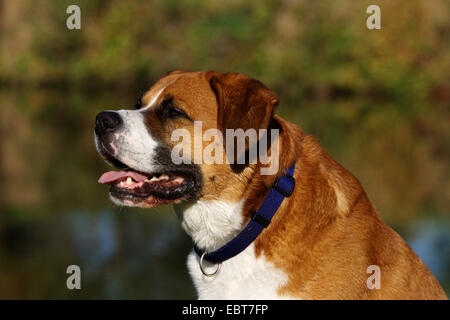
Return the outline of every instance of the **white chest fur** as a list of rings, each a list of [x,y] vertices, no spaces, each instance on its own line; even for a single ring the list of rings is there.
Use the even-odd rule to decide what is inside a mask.
[[[222,263],[220,271],[213,277],[205,277],[199,268],[199,256],[193,251],[189,254],[187,264],[191,276],[198,293],[199,299],[289,299],[289,297],[278,295],[278,288],[286,284],[288,277],[283,271],[274,267],[272,263],[266,260],[263,254],[257,257],[255,255],[254,245],[252,244],[238,255]],[[182,226],[199,246],[211,250],[217,249],[233,238],[242,228],[243,219],[241,213],[243,202],[233,203],[221,201],[198,201],[194,203],[181,206],[176,206],[175,210],[182,220]],[[205,264],[208,272],[213,272],[217,266]]]
[[[220,270],[215,276],[211,277],[204,276],[199,267],[199,257],[195,252],[191,252],[188,257],[187,265],[195,286],[197,290],[199,299],[287,299],[290,297],[278,295],[278,288],[286,283],[287,277],[285,273],[277,269],[261,255],[256,259],[254,252],[254,246],[253,244],[238,255],[228,260],[223,262]],[[215,271],[216,266],[210,266],[206,268],[210,272]]]

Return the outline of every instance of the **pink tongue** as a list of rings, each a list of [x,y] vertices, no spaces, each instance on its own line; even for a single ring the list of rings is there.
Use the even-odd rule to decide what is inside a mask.
[[[110,184],[114,182],[123,178],[130,177],[135,181],[138,182],[144,181],[148,177],[134,171],[110,171],[105,173],[99,178],[98,182],[102,184]]]

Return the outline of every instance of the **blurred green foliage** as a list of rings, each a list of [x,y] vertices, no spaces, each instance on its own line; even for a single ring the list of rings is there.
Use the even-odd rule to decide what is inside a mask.
[[[370,31],[365,27],[366,8],[371,1],[281,1],[265,0],[256,2],[246,1],[111,1],[77,0],[82,12],[82,30],[68,31],[65,24],[65,8],[74,1],[41,1],[38,5],[30,0],[11,1],[3,1],[2,54],[1,77],[9,82],[33,85],[44,83],[86,87],[106,85],[135,88],[136,84],[148,86],[150,81],[175,68],[202,70],[238,71],[246,73],[265,82],[291,105],[309,94],[328,97],[335,90],[369,93],[379,98],[388,99],[405,106],[424,99],[433,85],[444,85],[448,80],[449,60],[449,3],[444,0],[418,1],[378,1],[382,14],[382,30]]]
[[[170,69],[199,70],[211,69],[226,72],[242,72],[261,80],[281,97],[279,113],[299,124],[306,132],[318,136],[329,152],[355,173],[369,189],[369,194],[387,217],[406,218],[419,214],[448,212],[450,190],[448,164],[450,146],[449,121],[450,81],[449,2],[444,0],[415,0],[375,1],[381,8],[382,29],[371,31],[366,28],[366,7],[374,1],[281,1],[267,0],[257,1],[119,1],[81,0],[76,2],[81,8],[81,30],[67,30],[66,25],[66,7],[74,1],[20,1],[0,1],[2,7],[0,80],[4,87],[39,88],[57,88],[65,90],[132,92],[138,95]],[[78,114],[90,107],[88,103],[78,100],[69,111]]]

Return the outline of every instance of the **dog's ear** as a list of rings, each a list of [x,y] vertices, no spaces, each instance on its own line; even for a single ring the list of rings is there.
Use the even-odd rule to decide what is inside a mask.
[[[176,74],[181,74],[186,72],[182,70],[174,69],[176,70],[172,70],[168,72],[163,76],[166,76]]]
[[[277,96],[260,82],[250,78],[242,74],[230,73],[224,74],[216,72],[209,72],[207,75],[211,87],[216,96],[218,107],[218,122],[217,126],[221,131],[227,142],[229,141],[228,136],[227,129],[237,130],[241,129],[245,132],[249,129],[256,129],[256,139],[258,139],[259,130],[268,128],[269,124],[273,117],[279,102]],[[248,152],[250,147],[250,140],[246,139],[246,144],[241,153],[237,147],[234,155],[227,154],[227,158],[230,160],[234,158],[234,164],[248,164],[251,156]],[[235,170],[242,170],[243,166],[236,166]],[[256,147],[258,143],[256,140],[256,145],[251,147]]]
[[[221,128],[224,133],[226,129],[240,129],[246,130],[252,128],[256,130],[267,128],[277,108],[279,101],[275,93],[270,90],[261,83],[242,74],[230,73],[224,74],[216,72],[212,72],[209,76],[210,85],[216,96],[218,107],[218,128]]]

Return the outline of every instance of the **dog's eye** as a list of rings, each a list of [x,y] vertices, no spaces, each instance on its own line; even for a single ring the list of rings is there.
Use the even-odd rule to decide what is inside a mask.
[[[181,109],[177,107],[177,104],[176,104],[171,96],[166,96],[156,109],[156,113],[162,120],[166,119],[170,119],[185,118],[191,121],[192,121],[190,117]]]
[[[186,116],[184,112],[181,110],[175,107],[169,107],[167,111],[167,117],[170,118],[177,118],[182,116]]]

